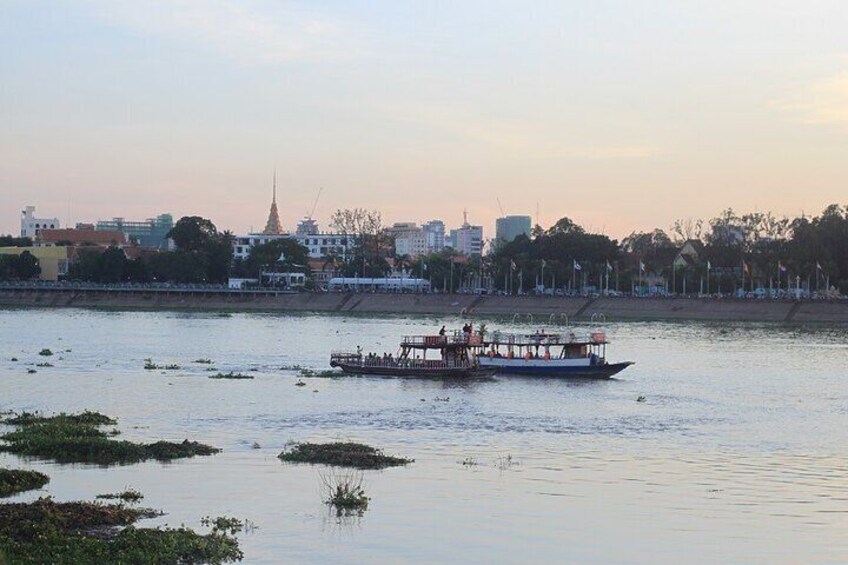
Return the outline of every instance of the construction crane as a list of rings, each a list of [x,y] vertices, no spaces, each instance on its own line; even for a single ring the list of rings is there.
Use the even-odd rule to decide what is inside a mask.
[[[503,208],[499,199],[499,198],[496,197],[496,200],[499,207],[501,213],[501,217],[505,217],[504,209]]]
[[[319,187],[319,190],[315,199],[312,207],[307,216],[307,220],[312,220],[320,197],[323,190],[323,187]]]

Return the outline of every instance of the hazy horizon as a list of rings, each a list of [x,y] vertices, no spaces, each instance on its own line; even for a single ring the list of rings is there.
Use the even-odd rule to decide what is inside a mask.
[[[501,203],[506,214],[529,215],[546,227],[563,216],[619,239],[634,231],[668,228],[676,218],[710,219],[729,206],[740,212],[769,211],[786,216],[815,215],[830,203],[845,204],[848,181],[848,13],[839,1],[717,3],[666,1],[640,6],[621,1],[522,4],[517,2],[407,3],[202,2],[190,0],[150,3],[96,0],[73,3],[0,0],[0,69],[5,77],[0,92],[0,233],[18,234],[22,207],[35,204],[38,217],[58,216],[64,224],[122,217],[141,220],[165,212],[208,217],[220,228],[240,233],[265,227],[275,168],[281,221],[288,230],[311,209],[319,187],[324,187],[315,216],[324,230],[335,208],[379,208],[386,223],[442,219],[448,228],[462,224],[462,210],[492,238]]]

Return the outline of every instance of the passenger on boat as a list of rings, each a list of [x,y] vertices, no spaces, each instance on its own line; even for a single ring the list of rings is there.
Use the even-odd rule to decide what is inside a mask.
[[[446,332],[446,329],[444,325],[443,325],[439,331],[439,335],[441,336],[445,336]]]

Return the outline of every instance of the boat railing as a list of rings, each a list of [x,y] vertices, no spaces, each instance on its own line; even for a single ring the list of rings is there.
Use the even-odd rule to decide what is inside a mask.
[[[456,360],[439,360],[400,358],[339,353],[340,354],[331,354],[331,361],[363,367],[386,368],[415,368],[436,369],[455,368],[468,367],[468,362]]]
[[[447,346],[466,345],[473,346],[482,344],[482,339],[479,335],[464,333],[455,333],[448,335],[417,335],[403,336],[401,342],[401,346],[414,347],[419,347],[442,348]]]
[[[509,334],[498,332],[493,332],[490,336],[483,340],[487,344],[496,345],[519,346],[534,346],[580,344],[603,344],[607,343],[606,334],[603,330],[595,330],[585,334],[578,334],[571,332],[563,334],[549,334],[545,333],[531,334]]]

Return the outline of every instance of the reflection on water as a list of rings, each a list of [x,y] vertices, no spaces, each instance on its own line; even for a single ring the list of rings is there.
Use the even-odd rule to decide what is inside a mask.
[[[145,493],[145,503],[170,513],[148,523],[197,526],[202,515],[228,514],[252,520],[258,528],[242,536],[247,562],[452,562],[456,561],[621,563],[698,562],[790,563],[848,561],[848,394],[844,385],[848,332],[842,327],[782,327],[778,325],[653,323],[610,324],[610,359],[637,361],[614,381],[569,382],[555,379],[498,378],[469,381],[377,378],[306,378],[307,387],[295,387],[298,374],[281,366],[325,369],[329,350],[356,348],[393,351],[399,335],[461,324],[458,319],[208,314],[0,310],[0,409],[63,411],[94,409],[118,417],[125,438],[143,440],[193,438],[225,449],[219,456],[162,464],[153,462],[107,469],[21,461],[3,454],[0,464],[36,467],[52,476],[46,492],[60,499],[83,498],[132,486]],[[322,502],[318,467],[284,464],[276,457],[287,441],[356,439],[417,460],[410,467],[365,473],[365,488],[373,502],[361,518],[339,520]],[[211,358],[217,371],[253,372],[255,380],[211,380],[206,366],[193,360]],[[27,374],[44,346],[53,349],[52,365]],[[173,371],[144,371],[145,358],[182,367]],[[45,493],[26,493],[13,500],[26,500]],[[511,326],[488,319],[489,328]]]

